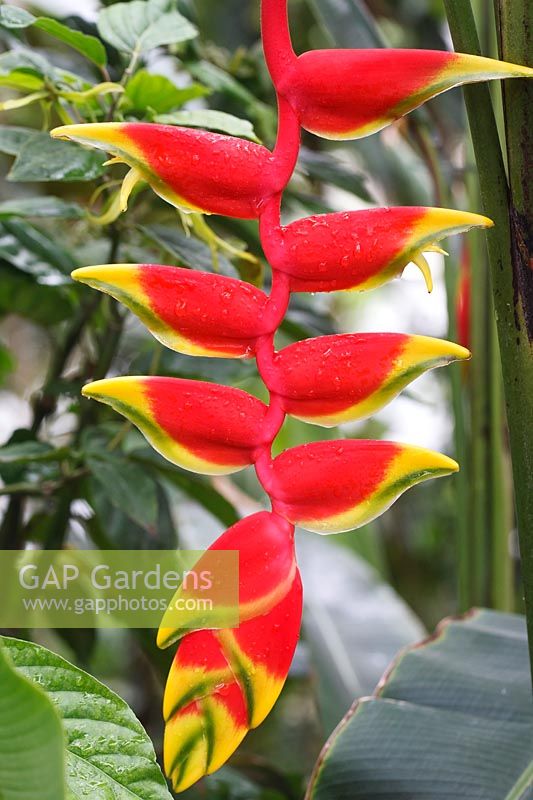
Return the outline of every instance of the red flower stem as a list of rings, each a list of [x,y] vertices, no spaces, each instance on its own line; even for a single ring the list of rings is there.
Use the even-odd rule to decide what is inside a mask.
[[[272,156],[274,160],[277,177],[277,189],[281,193],[289,182],[295,169],[299,153],[301,137],[301,128],[299,119],[295,111],[288,101],[278,94],[277,98],[278,112],[278,128],[276,141]]]
[[[257,449],[254,460],[257,477],[267,494],[272,495],[272,444],[283,424],[286,415],[279,396],[270,390],[275,363],[274,336],[286,313],[290,297],[290,285],[288,275],[279,269],[284,259],[284,244],[281,234],[281,208],[282,194],[295,169],[300,148],[301,130],[297,115],[287,101],[277,93],[278,107],[278,129],[276,142],[272,155],[276,175],[277,193],[265,199],[259,222],[259,232],[263,250],[272,270],[272,286],[264,316],[264,328],[266,333],[256,341],[255,352],[258,371],[270,394],[270,403],[264,422],[264,443]],[[290,39],[286,0],[262,0],[262,23],[263,43],[266,61],[277,92],[277,82],[295,58]]]
[[[289,27],[287,0],[262,0],[261,7],[261,25],[262,37],[265,59],[274,84],[276,88],[288,69],[292,66],[296,58],[292,45]]]

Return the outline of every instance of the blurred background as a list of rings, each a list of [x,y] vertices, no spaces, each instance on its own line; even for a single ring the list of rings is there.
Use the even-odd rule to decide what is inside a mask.
[[[102,168],[103,156],[74,147],[64,159],[48,149],[47,131],[64,120],[165,119],[180,124],[182,110],[198,112],[195,119],[217,128],[205,109],[226,112],[221,129],[273,144],[276,126],[274,98],[259,42],[259,3],[240,0],[180,0],[177,7],[200,31],[196,38],[129,57],[106,40],[109,79],[120,82],[129,63],[131,70],[124,95],[80,96],[104,77],[80,54],[35,28],[0,28],[0,98],[4,106],[0,128],[0,385],[0,547],[166,548],[204,546],[241,515],[265,502],[252,471],[210,481],[172,467],[150,451],[137,431],[108,409],[80,398],[82,384],[108,374],[162,374],[222,382],[265,397],[254,363],[185,357],[162,348],[132,316],[110,299],[68,279],[74,267],[115,261],[177,264],[236,276],[268,289],[269,278],[254,222],[210,218],[209,224],[222,239],[256,257],[252,260],[220,250],[215,260],[208,244],[185,231],[176,212],[146,188],[135,193],[127,213],[105,227],[92,218],[107,209],[125,168]],[[264,725],[248,737],[227,770],[188,793],[187,797],[264,798],[297,797],[323,741],[355,697],[370,693],[398,648],[421,637],[443,617],[477,605],[521,611],[506,429],[483,238],[475,233],[445,243],[449,256],[429,254],[436,290],[428,296],[420,271],[410,264],[401,279],[368,294],[294,295],[276,345],[326,333],[364,331],[396,331],[454,339],[473,349],[473,361],[424,375],[387,408],[365,422],[326,430],[288,419],[276,442],[276,451],[317,438],[388,438],[446,452],[461,461],[459,475],[416,488],[401,498],[385,516],[359,531],[328,538],[299,534],[306,607],[302,642],[280,703]],[[315,213],[388,205],[437,205],[481,210],[461,94],[456,90],[436,99],[380,134],[356,142],[329,143],[305,134],[297,171],[284,198],[285,221]],[[291,19],[296,51],[334,46],[452,48],[440,0],[292,0]],[[161,739],[160,699],[169,656],[156,650],[152,632],[50,631],[27,634],[87,668],[127,698],[159,746]],[[36,14],[56,17],[77,30],[97,36],[98,2],[53,0],[19,5]],[[477,4],[484,52],[492,55],[496,40],[482,1]]]

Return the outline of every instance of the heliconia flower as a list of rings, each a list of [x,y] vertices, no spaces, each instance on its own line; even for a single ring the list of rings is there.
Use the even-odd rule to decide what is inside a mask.
[[[181,210],[223,215],[240,218],[257,218],[266,198],[283,188],[286,175],[276,169],[273,154],[266,148],[250,141],[203,130],[150,123],[92,123],[61,126],[51,132],[52,137],[71,140],[112,153],[114,163],[125,162],[132,170],[125,179],[126,189],[121,200],[123,211],[127,205],[127,200],[137,180],[145,180],[159,196]]]
[[[132,310],[159,341],[168,347],[189,355],[240,358],[253,356],[255,338],[265,332],[262,326],[262,317],[268,297],[262,291],[245,282],[228,277],[176,267],[148,264],[122,264],[85,267],[72,272],[73,278],[111,295]]]
[[[271,710],[284,684],[298,639],[302,609],[302,587],[294,556],[293,527],[276,515],[261,512],[232,526],[211,548],[239,549],[239,598],[246,617],[237,628],[218,630],[199,630],[186,634],[181,640],[169,674],[165,691],[163,714],[166,722],[164,748],[165,771],[177,792],[185,790],[205,774],[210,774],[224,764],[250,729],[260,724]],[[163,622],[159,643],[166,647],[173,640]],[[247,617],[254,606],[257,614]]]
[[[86,396],[108,404],[136,425],[155,449],[168,460],[188,470],[203,474],[220,475],[233,473],[254,462],[254,449],[262,444],[262,426],[267,408],[261,401],[241,390],[216,384],[185,379],[158,377],[119,377],[97,381],[85,386],[82,393]]]
[[[410,261],[421,269],[427,283],[428,291],[432,290],[431,272],[422,252],[441,251],[435,243],[450,235],[459,233],[474,227],[489,227],[494,224],[487,217],[467,212],[439,208],[397,207],[364,210],[312,216],[297,221],[279,230],[278,234],[284,255],[277,267],[290,275],[290,287],[292,292],[326,292],[340,290],[368,290],[379,286],[399,275]]]
[[[391,333],[363,333],[326,336],[301,341],[287,347],[275,354],[272,371],[268,376],[270,391],[280,396],[283,409],[289,414],[300,419],[327,427],[369,416],[391,401],[409,383],[428,370],[471,357],[469,351],[454,343],[430,337]]]
[[[357,50],[323,50],[307,52],[292,59],[290,64],[277,79],[277,91],[291,103],[305,129],[322,137],[339,140],[360,138],[380,130],[435,96],[453,87],[464,84],[504,78],[533,77],[533,69],[474,55],[427,50],[391,49],[361,49]]]
[[[242,519],[227,530],[213,543],[195,565],[194,571],[200,575],[205,561],[206,569],[212,570],[209,554],[218,551],[238,551],[239,579],[238,610],[241,623],[268,612],[283,599],[292,585],[297,571],[294,546],[294,527],[284,519],[270,512],[262,511]],[[176,628],[172,611],[164,615],[159,631],[157,641],[158,646],[164,648],[174,643],[189,629],[196,626],[193,612],[185,614],[183,627]],[[182,585],[173,599],[191,597],[197,590],[196,586]]]
[[[458,464],[447,456],[421,448],[393,442],[357,440],[315,442],[287,450],[274,459],[268,479],[268,488],[273,510],[293,523],[311,531],[327,534],[341,532],[362,526],[385,512],[403,492],[412,486],[430,478],[443,476],[458,470]]]

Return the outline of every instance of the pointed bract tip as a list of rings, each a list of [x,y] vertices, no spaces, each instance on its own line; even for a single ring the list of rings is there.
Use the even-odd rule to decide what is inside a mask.
[[[50,132],[51,138],[73,141],[86,145],[109,151],[124,147],[128,141],[128,137],[124,134],[125,123],[89,123],[85,124],[77,124],[60,126],[54,129]]]
[[[471,354],[469,350],[461,345],[447,340],[424,336],[415,336],[409,338],[406,348],[406,354],[417,361],[430,361],[437,360],[443,363],[449,363],[453,361],[463,361],[471,358]]]
[[[450,232],[458,232],[475,227],[489,228],[494,226],[494,222],[489,218],[483,215],[476,213],[452,209],[442,208],[428,208],[425,215],[421,220],[419,224],[419,229],[420,233],[434,233],[438,236],[442,232],[443,236]]]
[[[410,445],[404,445],[400,450],[400,454],[399,459],[403,469],[408,467],[408,472],[415,473],[419,472],[423,481],[426,477],[441,476],[459,471],[459,465],[455,460],[444,454],[424,448]]]
[[[143,377],[125,376],[124,377],[108,378],[92,382],[84,386],[81,393],[85,397],[98,400],[105,403],[112,404],[113,401],[133,402],[138,395],[142,385]]]
[[[71,278],[76,281],[90,285],[97,283],[102,283],[120,286],[122,282],[128,280],[139,269],[139,264],[117,264],[97,265],[78,268],[71,272]]]

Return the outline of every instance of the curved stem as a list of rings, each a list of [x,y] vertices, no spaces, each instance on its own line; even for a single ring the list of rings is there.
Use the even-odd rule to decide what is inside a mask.
[[[256,361],[259,373],[270,394],[270,404],[264,420],[264,442],[256,451],[254,460],[257,477],[267,494],[273,496],[273,475],[272,444],[286,417],[281,398],[272,389],[276,370],[274,342],[275,333],[286,313],[290,297],[290,278],[282,269],[285,259],[285,253],[281,215],[282,194],[294,171],[299,153],[301,130],[297,116],[288,101],[278,95],[278,129],[276,142],[271,159],[271,167],[275,176],[276,193],[265,199],[259,221],[259,233],[263,250],[272,270],[272,287],[263,317],[263,328],[266,333],[256,341],[255,349]],[[264,0],[262,6],[262,18],[265,52],[271,73],[281,65],[290,48],[290,55],[294,58],[289,36],[286,4],[285,0]]]
[[[288,15],[288,0],[261,0],[261,23],[262,37],[265,60],[274,85],[277,88],[287,70],[294,64],[296,57],[292,45],[290,34]]]

